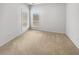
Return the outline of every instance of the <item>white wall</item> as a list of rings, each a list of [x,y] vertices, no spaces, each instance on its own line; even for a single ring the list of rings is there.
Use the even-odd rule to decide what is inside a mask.
[[[67,4],[67,15],[66,28],[66,33],[70,39],[74,42],[74,43],[79,49],[79,2],[78,4],[76,3],[69,3],[71,4]]]
[[[5,3],[1,3],[3,4],[0,4],[0,46],[1,46],[10,40],[11,40],[17,36],[21,34],[21,8],[26,7],[28,7],[22,4],[14,3],[13,4],[11,3],[12,4],[8,3],[9,4]]]
[[[40,25],[38,30],[42,30],[51,32],[55,32],[64,33],[66,28],[66,8],[65,4],[61,3],[63,4],[56,3],[58,4],[54,3],[50,3],[52,4],[41,4],[32,6],[31,15],[33,18],[33,12],[37,12],[39,14],[40,20]]]

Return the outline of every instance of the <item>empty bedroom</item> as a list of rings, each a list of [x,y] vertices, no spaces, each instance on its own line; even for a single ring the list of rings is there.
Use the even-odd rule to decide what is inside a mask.
[[[78,24],[79,20],[79,3],[0,3],[0,55],[78,55],[79,53],[79,26],[78,28],[79,22]]]

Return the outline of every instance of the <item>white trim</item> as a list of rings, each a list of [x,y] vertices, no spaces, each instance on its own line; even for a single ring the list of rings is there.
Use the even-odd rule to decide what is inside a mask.
[[[38,29],[33,29],[32,27],[32,30],[35,30],[47,32],[56,33],[64,34],[66,33],[62,32],[50,31]]]
[[[67,34],[65,35],[73,42],[75,46],[79,49],[79,47],[73,39]]]
[[[17,35],[12,37],[13,38],[8,39],[2,43],[0,44],[0,48],[1,47],[10,41],[21,35],[25,32],[29,30],[27,29],[26,31],[22,32]]]

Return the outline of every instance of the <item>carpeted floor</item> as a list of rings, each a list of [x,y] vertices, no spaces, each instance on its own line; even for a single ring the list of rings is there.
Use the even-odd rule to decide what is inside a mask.
[[[26,32],[22,35],[16,38],[4,45],[5,46],[0,47],[0,54],[2,55],[3,54],[8,55],[6,54],[11,55],[74,55],[79,54],[79,50],[78,49],[72,42],[65,34],[54,33],[41,31],[31,30],[30,30]]]

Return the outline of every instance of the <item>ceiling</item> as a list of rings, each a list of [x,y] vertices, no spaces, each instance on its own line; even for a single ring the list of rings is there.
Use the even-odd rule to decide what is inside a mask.
[[[25,3],[29,5],[35,5],[40,4],[42,3]]]

